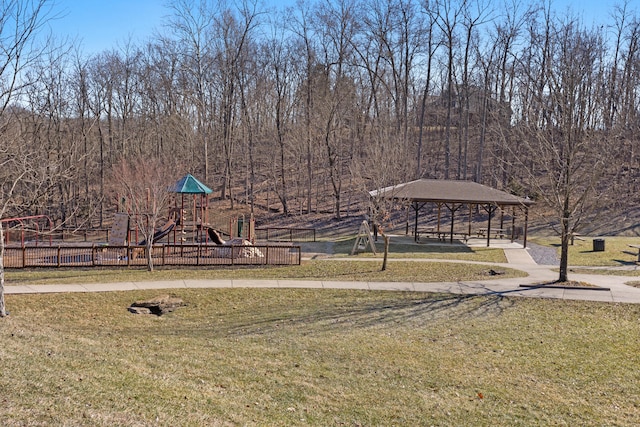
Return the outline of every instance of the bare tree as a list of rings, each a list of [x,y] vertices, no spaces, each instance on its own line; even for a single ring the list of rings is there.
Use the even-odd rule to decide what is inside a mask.
[[[349,151],[354,146],[347,143],[355,141],[351,132],[355,130],[344,125],[353,120],[355,93],[355,87],[348,71],[353,61],[352,40],[356,30],[358,14],[355,3],[351,0],[340,0],[334,4],[326,1],[317,9],[317,32],[321,37],[323,49],[321,59],[322,64],[317,67],[315,80],[317,91],[315,95],[316,103],[316,124],[323,145],[326,168],[331,185],[334,204],[334,212],[336,219],[341,219],[342,188],[345,164],[352,158]]]
[[[3,182],[0,186],[0,218],[2,218],[9,208],[17,185],[28,171],[16,166],[20,166],[19,159],[15,156],[9,154],[5,144],[4,148],[0,148],[0,182]],[[4,293],[5,295],[5,274],[4,265],[5,243],[4,228],[0,222],[0,317],[5,317],[7,314]]]
[[[440,42],[436,37],[436,23],[435,25],[436,16],[431,9],[434,5],[433,1],[429,0],[424,2],[423,9],[428,18],[425,22],[424,36],[426,47],[425,53],[426,59],[426,72],[423,83],[424,88],[420,100],[417,123],[418,129],[416,156],[417,160],[416,165],[415,179],[423,176],[423,168],[422,164],[423,150],[423,139],[425,132],[425,117],[427,109],[427,102],[432,90],[432,79],[434,56],[436,51],[440,46]]]
[[[293,113],[294,97],[293,91],[295,87],[292,81],[294,77],[292,59],[293,57],[291,47],[282,28],[276,28],[273,35],[264,47],[264,55],[267,59],[269,80],[273,89],[270,97],[273,101],[273,121],[275,125],[274,139],[278,148],[278,176],[274,177],[276,192],[281,203],[284,215],[289,215],[287,179],[289,162],[287,154],[290,150],[289,145],[291,130],[291,117]]]
[[[463,12],[462,25],[464,29],[463,46],[464,44],[464,52],[462,56],[462,69],[461,84],[459,98],[459,124],[460,130],[458,136],[459,141],[458,152],[458,164],[456,178],[466,180],[468,177],[468,161],[470,146],[470,128],[471,106],[474,105],[474,111],[477,111],[477,105],[481,95],[472,82],[473,66],[471,54],[478,42],[478,37],[479,27],[491,19],[492,12],[489,3],[482,0],[477,0],[475,3],[466,3]]]
[[[221,191],[221,198],[225,198],[228,194],[232,210],[235,197],[233,188],[234,164],[236,153],[237,131],[237,124],[240,119],[237,112],[241,103],[241,97],[239,89],[239,81],[246,68],[251,50],[252,41],[251,37],[253,32],[259,24],[259,13],[256,0],[243,0],[239,5],[238,10],[224,9],[215,17],[216,29],[214,40],[216,44],[215,55],[218,72],[217,83],[221,89],[221,95],[219,99],[219,111],[221,130],[220,139],[224,163],[223,170],[223,183]]]
[[[536,33],[533,42],[537,48],[535,57],[522,70],[522,79],[519,83],[521,94],[528,96],[517,101],[527,107],[514,119],[514,139],[521,141],[519,151],[511,156],[518,168],[526,173],[524,186],[529,188],[553,208],[559,221],[561,241],[561,252],[559,282],[568,281],[568,247],[571,235],[578,230],[584,218],[594,211],[598,201],[597,192],[605,189],[600,179],[605,171],[607,152],[602,149],[609,136],[602,128],[601,118],[608,105],[598,93],[603,83],[601,69],[604,47],[598,32],[583,28],[576,20],[556,21],[548,15],[542,33]]]
[[[171,161],[143,156],[138,156],[120,160],[113,168],[110,183],[111,192],[113,196],[124,197],[131,208],[133,224],[143,235],[148,270],[153,272],[153,251],[154,235],[162,217],[167,216],[167,221],[177,221],[179,218],[169,218],[168,214],[171,197],[170,186],[174,181],[175,177]]]
[[[297,36],[300,47],[300,56],[303,62],[300,68],[300,96],[303,121],[300,132],[304,147],[304,161],[306,172],[306,213],[312,213],[312,196],[314,177],[314,145],[315,135],[312,124],[312,117],[314,106],[314,95],[315,91],[314,80],[314,70],[317,65],[317,49],[312,27],[313,15],[308,3],[299,0],[295,11],[289,11],[288,27]]]
[[[8,107],[12,104],[20,93],[30,82],[21,78],[25,69],[39,56],[42,47],[37,45],[36,38],[45,23],[51,16],[52,1],[46,0],[10,0],[0,3],[0,49],[3,53],[0,57],[0,120],[3,124],[2,128],[6,131],[4,118]],[[3,184],[0,188],[0,219],[4,216],[13,201],[16,186],[28,171],[17,167],[13,172],[2,179]],[[0,317],[6,317],[6,311],[4,293],[4,255],[5,243],[2,228],[0,226]],[[19,163],[21,159],[9,151],[7,145],[0,145],[0,160],[0,171],[5,174],[9,169],[9,165]]]
[[[170,20],[169,26],[173,31],[181,46],[182,56],[181,65],[184,73],[187,78],[187,93],[196,112],[195,126],[202,145],[201,159],[205,182],[209,181],[210,165],[209,166],[210,125],[207,111],[211,104],[209,97],[210,91],[209,85],[212,80],[209,75],[212,66],[211,62],[213,55],[211,51],[213,47],[211,39],[214,22],[214,16],[207,2],[202,1],[196,2],[192,0],[173,0],[170,5],[173,15]]]
[[[445,92],[446,100],[445,144],[444,179],[450,179],[451,153],[452,115],[454,106],[456,87],[454,77],[454,66],[456,49],[458,42],[457,33],[461,18],[466,7],[468,0],[436,0],[436,8],[434,11],[437,15],[436,23],[444,37],[443,43],[446,48],[446,76],[445,80],[446,84]]]

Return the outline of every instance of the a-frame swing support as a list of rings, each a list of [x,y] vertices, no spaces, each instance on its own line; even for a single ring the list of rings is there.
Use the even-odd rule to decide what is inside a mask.
[[[351,255],[355,255],[360,248],[365,249],[369,246],[375,256],[376,252],[377,254],[374,239],[367,221],[362,221],[359,230],[358,235],[354,243],[351,253]]]

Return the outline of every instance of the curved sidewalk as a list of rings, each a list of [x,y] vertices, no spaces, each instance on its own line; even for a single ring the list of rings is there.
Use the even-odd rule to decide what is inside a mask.
[[[544,286],[522,286],[551,282],[557,279],[558,273],[552,270],[557,266],[546,266],[536,264],[525,249],[504,249],[508,262],[503,264],[487,263],[482,264],[506,267],[528,272],[529,277],[502,279],[496,278],[478,281],[423,283],[425,282],[370,282],[307,280],[258,280],[252,279],[190,280],[127,282],[88,284],[28,285],[5,285],[5,294],[126,291],[132,290],[151,289],[210,288],[303,288],[348,289],[430,292],[437,292],[468,295],[494,295],[598,301],[620,303],[640,303],[640,289],[624,285],[635,278],[623,276],[572,274],[570,279],[589,283],[608,289],[594,288],[564,288]],[[416,261],[427,261],[448,262],[445,260],[411,260]]]

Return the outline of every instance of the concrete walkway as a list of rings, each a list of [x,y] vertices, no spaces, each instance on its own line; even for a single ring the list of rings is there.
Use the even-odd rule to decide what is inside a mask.
[[[546,266],[536,264],[525,248],[514,246],[503,248],[508,262],[503,264],[489,263],[474,263],[521,270],[527,272],[529,277],[502,279],[497,276],[488,280],[477,281],[426,283],[420,282],[362,282],[340,281],[234,279],[210,280],[188,280],[108,283],[94,284],[22,285],[5,285],[5,294],[123,291],[149,289],[210,288],[245,288],[249,287],[274,288],[310,288],[384,290],[451,293],[458,294],[492,295],[598,301],[620,303],[640,303],[640,289],[626,285],[626,282],[637,280],[633,277],[587,274],[571,274],[570,278],[575,281],[590,283],[602,288],[567,288],[544,286],[535,286],[541,283],[548,283],[557,279],[556,266]],[[465,262],[459,261],[431,260],[411,258],[410,261]]]

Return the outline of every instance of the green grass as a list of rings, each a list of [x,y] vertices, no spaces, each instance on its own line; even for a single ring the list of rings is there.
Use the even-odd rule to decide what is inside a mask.
[[[465,261],[470,261],[504,263],[507,261],[503,250],[498,248],[489,248],[483,247],[479,248],[471,247],[461,244],[439,244],[435,243],[425,244],[408,243],[411,238],[392,238],[389,247],[389,258],[418,258],[441,259],[451,259]],[[355,238],[343,239],[335,242],[334,251],[336,255],[343,256],[350,254],[353,248]],[[355,256],[362,257],[376,257],[381,258],[383,254],[384,246],[383,240],[381,236],[376,244],[377,255],[373,255],[371,251],[364,251]]]
[[[11,270],[6,273],[7,285],[78,283],[95,283],[145,281],[157,281],[191,279],[286,279],[403,282],[432,282],[474,280],[488,279],[487,274],[490,269],[499,270],[505,274],[500,277],[525,277],[526,273],[511,269],[494,266],[444,262],[412,261],[389,261],[387,271],[381,271],[381,260],[352,260],[346,261],[329,260],[325,261],[305,261],[299,266],[264,268],[221,268],[199,269],[192,268],[174,269],[156,269],[153,273],[142,269],[59,269]]]
[[[637,393],[640,382],[640,353],[638,346],[640,306],[567,301],[364,291],[236,289],[174,290],[188,305],[160,318],[129,314],[125,308],[134,301],[155,296],[161,291],[118,292],[89,294],[7,295],[10,317],[0,320],[1,413],[3,425],[176,426],[406,425],[529,426],[533,425],[632,426],[640,423]]]

